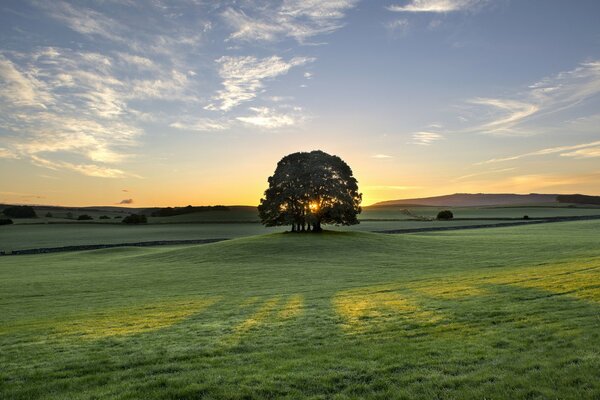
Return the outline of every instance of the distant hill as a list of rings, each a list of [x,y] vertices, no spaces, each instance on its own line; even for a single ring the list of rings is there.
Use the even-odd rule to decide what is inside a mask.
[[[527,205],[543,203],[558,203],[557,194],[527,194],[523,195],[515,194],[485,194],[481,193],[477,194],[458,193],[456,194],[431,197],[395,200],[380,202],[372,205],[371,207],[377,207],[407,205],[438,206],[451,206],[455,207],[482,206],[509,205]]]
[[[577,194],[572,195],[561,195],[557,196],[558,202],[563,203],[572,203],[581,204],[596,205],[600,205],[600,196],[592,196]]]

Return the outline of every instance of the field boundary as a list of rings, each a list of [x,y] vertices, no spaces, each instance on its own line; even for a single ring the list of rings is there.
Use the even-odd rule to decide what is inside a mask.
[[[57,247],[15,250],[10,252],[0,251],[0,256],[17,255],[26,255],[52,253],[72,251],[81,251],[102,249],[120,247],[147,247],[169,245],[203,244],[214,243],[230,239],[226,238],[214,238],[211,239],[172,240],[152,241],[140,242],[120,243],[106,244],[78,245]]]

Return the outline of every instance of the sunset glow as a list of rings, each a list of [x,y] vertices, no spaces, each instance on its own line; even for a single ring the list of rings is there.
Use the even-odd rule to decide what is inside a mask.
[[[364,205],[391,199],[421,197],[460,192],[563,193],[600,194],[600,47],[598,21],[600,5],[597,1],[415,1],[257,2],[65,2],[3,1],[0,10],[0,203],[67,205],[175,206],[219,204],[257,205],[279,159],[289,153],[319,149],[345,159],[358,181]]]

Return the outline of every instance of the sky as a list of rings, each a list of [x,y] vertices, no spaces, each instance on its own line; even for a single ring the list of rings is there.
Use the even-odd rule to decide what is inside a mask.
[[[457,193],[582,193],[600,196],[600,2],[596,0],[298,0],[62,1],[3,0],[0,4],[0,203],[82,206],[91,205],[165,206],[258,204],[279,159],[290,153],[319,149],[339,156],[352,167],[366,206],[379,201]]]

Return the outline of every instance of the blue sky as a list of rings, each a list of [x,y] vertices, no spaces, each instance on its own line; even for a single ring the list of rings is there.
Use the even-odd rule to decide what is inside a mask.
[[[98,1],[2,1],[0,11],[0,201],[72,205],[115,204],[132,198],[132,205],[256,204],[278,159],[293,151],[320,149],[339,155],[353,167],[367,204],[382,200],[461,192],[527,192],[600,194],[600,1],[435,0],[229,1]]]

